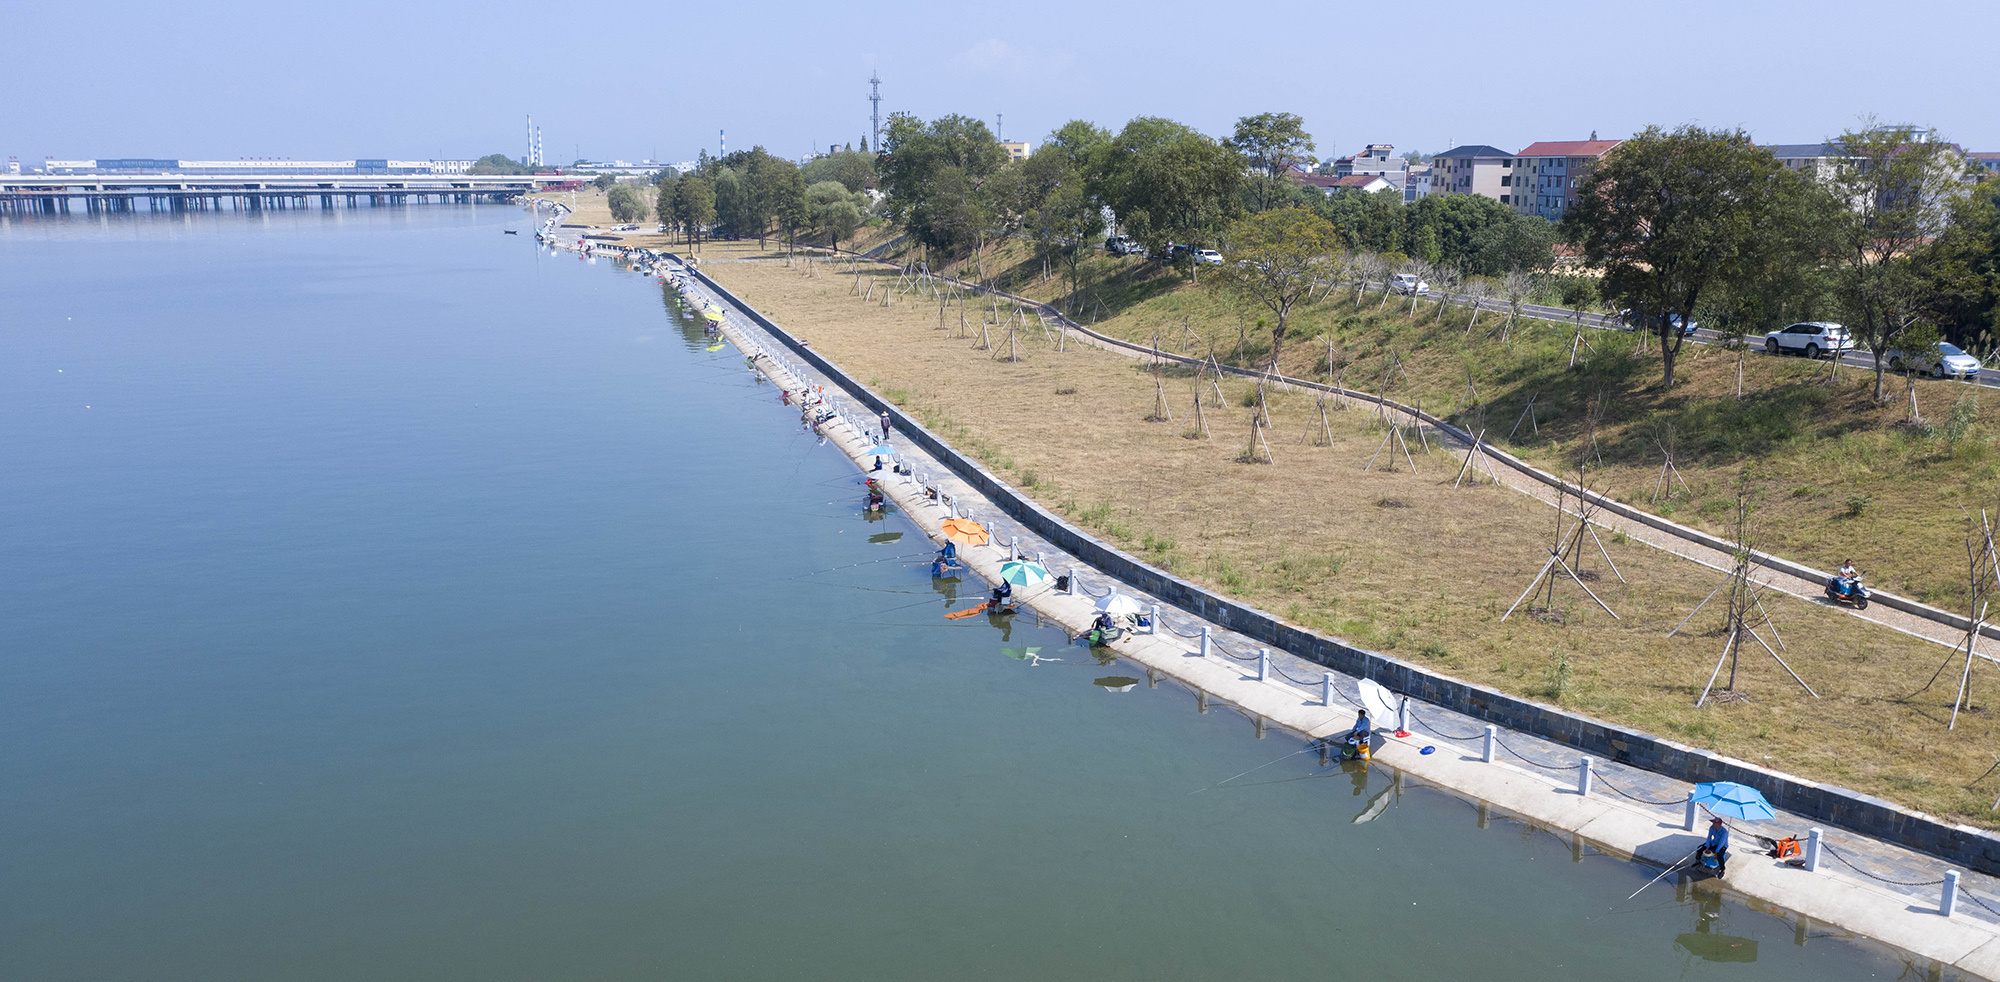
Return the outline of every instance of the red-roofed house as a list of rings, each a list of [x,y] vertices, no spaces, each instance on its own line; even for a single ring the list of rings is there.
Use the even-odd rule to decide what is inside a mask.
[[[1341,176],[1293,172],[1288,175],[1297,182],[1317,189],[1328,195],[1357,191],[1373,193],[1392,190],[1402,194],[1402,185],[1381,175],[1371,174],[1358,174]]]
[[[1517,154],[1513,173],[1513,203],[1518,213],[1543,216],[1552,221],[1559,221],[1577,187],[1603,156],[1624,141],[1595,139],[1579,141],[1547,141],[1534,143]]]

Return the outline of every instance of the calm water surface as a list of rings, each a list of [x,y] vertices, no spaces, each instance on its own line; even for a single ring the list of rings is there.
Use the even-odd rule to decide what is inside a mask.
[[[1116,692],[1095,680],[1144,673],[1094,661],[1052,628],[941,618],[949,602],[917,564],[923,537],[898,516],[864,522],[850,465],[806,436],[733,350],[713,352],[637,276],[536,251],[518,208],[489,206],[0,222],[0,978],[30,980],[1086,979],[1341,978],[1839,979],[1900,976],[1909,966],[1886,948],[1815,936],[1801,947],[1786,919],[1668,883],[1622,901],[1653,873],[1504,819],[1483,828],[1468,803],[1294,756],[1223,787],[1195,792],[1299,746],[1165,684]]]

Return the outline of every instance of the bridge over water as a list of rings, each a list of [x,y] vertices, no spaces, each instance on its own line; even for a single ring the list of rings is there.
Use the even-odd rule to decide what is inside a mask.
[[[507,200],[552,184],[577,180],[563,175],[298,174],[294,173],[207,175],[166,174],[0,175],[0,210],[29,213],[68,213],[79,201],[87,211],[131,211],[143,208],[160,211],[217,210],[229,205],[244,209],[354,206],[429,202],[468,203],[477,200]]]

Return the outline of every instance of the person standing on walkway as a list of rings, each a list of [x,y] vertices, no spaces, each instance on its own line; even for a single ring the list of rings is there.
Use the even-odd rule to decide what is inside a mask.
[[[890,414],[885,409],[880,415],[880,425],[883,442],[887,442],[890,439],[892,431],[892,422]]]

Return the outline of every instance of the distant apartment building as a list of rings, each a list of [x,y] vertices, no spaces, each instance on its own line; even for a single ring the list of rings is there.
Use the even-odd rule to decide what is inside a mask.
[[[1786,168],[1816,180],[1827,180],[1832,178],[1839,163],[1843,158],[1837,145],[1827,142],[1809,144],[1770,145],[1766,147]]]
[[[1404,185],[1404,196],[1406,204],[1413,202],[1430,194],[1433,172],[1432,165],[1427,164],[1420,166],[1413,165],[1410,169]]]
[[[1027,159],[1032,154],[1032,147],[1030,143],[1011,141],[1001,141],[999,145],[1010,159],[1017,160]]]
[[[1970,152],[1966,154],[1967,162],[1975,173],[1991,174],[2000,174],[2000,152]]]
[[[1342,176],[1305,173],[1294,171],[1288,175],[1292,180],[1330,196],[1350,192],[1379,193],[1387,191],[1403,192],[1403,184],[1379,174],[1355,174]]]
[[[1430,170],[1429,195],[1472,194],[1487,197],[1504,204],[1512,205],[1513,155],[1489,145],[1463,145],[1433,156]]]
[[[1394,155],[1394,145],[1384,144],[1370,144],[1362,154],[1339,158],[1334,161],[1334,175],[1340,177],[1374,175],[1389,179],[1399,187],[1405,182],[1410,163]]]
[[[1515,155],[1511,186],[1511,203],[1519,214],[1540,216],[1556,222],[1561,219],[1579,185],[1605,154],[1624,141],[1618,140],[1585,140],[1581,141],[1546,141],[1532,144]]]

